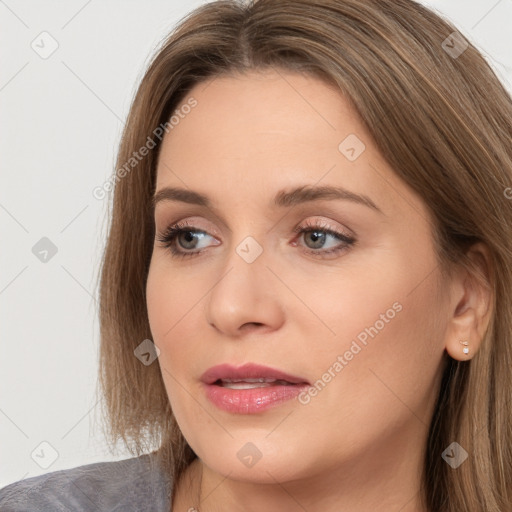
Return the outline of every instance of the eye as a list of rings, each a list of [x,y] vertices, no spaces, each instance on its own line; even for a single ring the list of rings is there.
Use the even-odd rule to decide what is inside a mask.
[[[199,230],[185,222],[183,222],[168,227],[162,234],[157,237],[157,240],[162,243],[163,247],[169,249],[173,257],[180,257],[178,258],[198,256],[203,250],[192,252],[186,252],[176,248],[176,240],[180,241],[184,239],[184,245],[185,249],[192,250],[197,248],[197,241],[202,239],[206,236],[210,236],[205,232]],[[183,233],[186,236],[179,239]]]
[[[305,237],[306,240],[311,240],[310,250],[304,251],[317,257],[335,254],[347,249],[355,243],[356,239],[352,236],[337,230],[329,228],[326,224],[315,222],[302,225],[293,230],[300,235],[310,235]],[[203,252],[201,248],[197,250],[199,242],[205,238],[211,236],[204,232],[184,222],[169,226],[162,234],[157,236],[157,240],[166,248],[170,251],[173,257],[182,258],[188,258],[197,256]],[[340,242],[333,247],[319,251],[329,237]],[[185,249],[185,250],[177,248],[177,245]],[[294,241],[294,246],[297,245]]]
[[[300,235],[306,235],[304,240],[312,240],[312,245],[314,249],[316,249],[324,245],[329,236],[342,243],[328,249],[320,251],[314,250],[308,250],[306,252],[315,256],[323,257],[326,255],[336,254],[352,246],[357,241],[354,237],[343,232],[332,229],[327,224],[313,221],[297,227],[293,230]]]

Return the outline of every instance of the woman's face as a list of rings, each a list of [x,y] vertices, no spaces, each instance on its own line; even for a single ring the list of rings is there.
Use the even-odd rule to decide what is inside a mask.
[[[450,314],[447,295],[440,283],[428,211],[420,198],[403,184],[380,155],[361,121],[342,95],[315,78],[284,72],[218,78],[196,86],[182,104],[194,97],[198,105],[184,110],[164,139],[159,160],[156,190],[155,227],[158,238],[178,222],[185,229],[167,247],[156,238],[147,284],[147,305],[153,339],[160,351],[159,362],[171,406],[186,440],[208,469],[235,479],[262,482],[293,480],[348,466],[352,475],[393,464],[414,474],[431,417],[442,365],[446,324]],[[163,192],[168,188],[181,188],[182,193]]]

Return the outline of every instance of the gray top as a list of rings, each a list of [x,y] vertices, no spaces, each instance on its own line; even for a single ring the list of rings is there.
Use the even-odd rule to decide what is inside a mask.
[[[171,511],[171,481],[163,472],[155,462],[154,453],[119,461],[99,462],[53,472],[29,478],[12,483],[0,489],[0,512],[133,512],[137,511],[166,512]]]

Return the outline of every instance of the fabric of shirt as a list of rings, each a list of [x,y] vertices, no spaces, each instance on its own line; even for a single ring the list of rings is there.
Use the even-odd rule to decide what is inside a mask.
[[[138,512],[142,511],[167,512],[171,511],[171,503],[172,483],[170,478],[164,474],[156,462],[154,453],[119,461],[100,462],[52,472],[14,482],[0,489],[0,512]]]

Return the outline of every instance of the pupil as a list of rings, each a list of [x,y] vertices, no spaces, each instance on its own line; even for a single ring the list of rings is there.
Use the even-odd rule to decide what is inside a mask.
[[[188,232],[183,232],[182,235],[184,236],[186,244],[194,241],[194,237],[192,232],[190,231],[186,231]]]
[[[311,234],[314,243],[318,241],[322,242],[326,235],[324,234],[320,234],[319,236],[318,232],[311,232]],[[318,244],[321,246],[322,244],[323,243]]]

